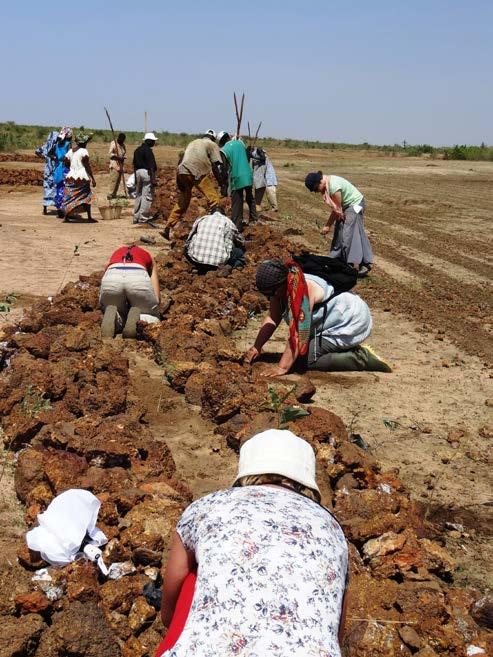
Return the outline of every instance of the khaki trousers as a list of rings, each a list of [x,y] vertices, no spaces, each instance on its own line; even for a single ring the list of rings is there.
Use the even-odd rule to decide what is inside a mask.
[[[277,210],[277,201],[276,186],[268,186],[266,187],[262,187],[255,190],[255,199],[256,205],[260,208],[265,193],[272,209]]]
[[[116,305],[118,314],[118,325],[121,330],[126,318],[130,307],[134,306],[140,309],[141,313],[159,317],[159,304],[149,275],[146,270],[139,267],[124,266],[116,268],[109,268],[105,273],[102,279],[99,300],[103,310],[110,305]]]
[[[208,204],[208,212],[211,213],[215,211],[219,203],[220,197],[211,175],[206,175],[198,180],[191,174],[177,174],[178,199],[167,220],[167,227],[171,228],[177,224],[185,214],[189,206],[191,200],[193,187],[196,187],[206,199]]]
[[[122,176],[122,172],[119,170],[111,168],[109,171],[109,195],[113,196],[113,197],[117,195],[120,185]]]

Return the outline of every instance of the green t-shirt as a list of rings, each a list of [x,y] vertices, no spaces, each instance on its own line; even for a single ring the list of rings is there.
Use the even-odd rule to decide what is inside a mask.
[[[231,191],[243,188],[252,185],[253,181],[253,175],[249,164],[245,146],[241,140],[231,140],[225,144],[221,150],[225,154],[230,166],[229,174],[230,186]]]
[[[359,203],[363,199],[363,195],[357,188],[344,178],[336,175],[330,175],[329,182],[329,192],[331,196],[338,191],[341,191],[342,207],[344,209]]]

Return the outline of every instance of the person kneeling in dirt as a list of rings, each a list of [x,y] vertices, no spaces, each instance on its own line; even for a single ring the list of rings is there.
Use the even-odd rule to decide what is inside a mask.
[[[199,273],[204,273],[225,266],[232,268],[245,266],[244,249],[244,239],[233,222],[221,212],[217,211],[212,214],[206,215],[197,219],[192,227],[185,246],[185,254],[188,260],[198,269]]]
[[[344,631],[348,575],[348,546],[341,526],[328,510],[319,503],[321,498],[316,479],[314,450],[306,441],[287,430],[270,429],[252,437],[241,446],[238,472],[233,487],[212,493],[193,502],[182,514],[173,537],[163,580],[161,618],[169,632],[155,652],[156,657],[183,657],[187,655],[244,655],[305,657],[309,655],[328,655],[340,657],[340,644]]]
[[[334,288],[325,280],[315,275],[305,274],[294,260],[284,263],[278,260],[266,260],[259,265],[256,277],[257,289],[270,299],[270,309],[261,326],[254,344],[244,355],[245,362],[250,363],[258,358],[264,345],[271,337],[283,318],[289,325],[289,338],[278,366],[262,374],[267,377],[281,376],[288,373],[299,358],[301,366],[311,370],[330,371],[350,371],[359,370],[391,372],[390,366],[377,356],[369,346],[362,346],[362,342],[371,334],[372,318],[367,304],[356,294],[347,291],[334,295]]]
[[[133,245],[120,247],[111,256],[101,283],[99,302],[104,311],[101,330],[103,337],[114,337],[115,332],[123,331],[123,338],[136,338],[136,324],[139,319],[144,321],[155,322],[159,320],[160,291],[157,270],[154,260],[148,252],[140,247]]]

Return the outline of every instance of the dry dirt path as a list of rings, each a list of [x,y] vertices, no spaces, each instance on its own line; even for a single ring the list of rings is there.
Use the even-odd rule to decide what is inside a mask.
[[[19,295],[44,296],[56,294],[66,282],[77,280],[80,274],[88,274],[102,268],[113,250],[122,244],[139,239],[142,234],[153,234],[164,247],[164,241],[157,235],[158,231],[132,225],[131,208],[125,209],[120,220],[102,221],[96,206],[92,213],[99,223],[64,223],[53,214],[42,216],[40,199],[41,188],[21,188],[8,192],[4,187],[0,187],[0,240],[3,247],[0,253],[0,294],[14,292]],[[96,180],[104,187],[105,176],[99,175]],[[156,250],[152,247],[148,247],[152,253]]]

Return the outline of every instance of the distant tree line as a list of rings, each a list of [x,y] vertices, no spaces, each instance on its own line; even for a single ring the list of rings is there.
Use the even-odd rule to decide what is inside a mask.
[[[364,150],[390,156],[402,156],[417,157],[425,155],[431,158],[440,158],[454,160],[486,160],[493,161],[493,148],[483,143],[479,146],[457,145],[449,147],[435,147],[428,144],[414,145],[409,144],[404,140],[401,144],[387,145],[373,145],[366,142],[359,144],[355,144],[301,140],[288,138],[280,139],[266,137],[258,140],[257,144],[265,148],[314,149],[325,149],[330,151],[343,150]],[[61,126],[19,125],[12,121],[0,123],[0,151],[11,152],[22,149],[33,149],[42,144],[51,130],[57,130]],[[182,132],[177,134],[166,131],[155,131],[158,137],[160,145],[168,145],[183,148],[190,140],[200,135]],[[81,126],[74,129],[93,133],[95,142],[110,142],[112,138],[111,131],[102,129],[92,129]],[[144,134],[140,131],[125,131],[128,144],[139,144]]]

